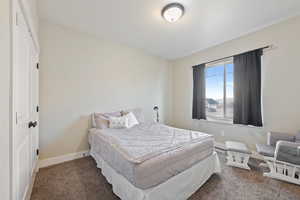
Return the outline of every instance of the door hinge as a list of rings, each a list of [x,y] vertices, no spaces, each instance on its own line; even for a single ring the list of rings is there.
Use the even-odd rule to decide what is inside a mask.
[[[16,13],[16,26],[18,26],[18,13]]]
[[[36,154],[38,157],[39,153],[39,149],[36,150]]]
[[[39,69],[39,63],[37,63],[36,68]]]
[[[39,106],[36,107],[36,112],[39,112]]]
[[[18,123],[18,113],[16,111],[15,116],[16,116],[15,121],[17,125]]]

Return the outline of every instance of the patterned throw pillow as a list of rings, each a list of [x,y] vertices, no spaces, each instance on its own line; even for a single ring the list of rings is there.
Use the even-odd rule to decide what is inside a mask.
[[[109,128],[113,128],[117,129],[124,128],[128,128],[129,126],[129,121],[128,117],[124,116],[122,117],[109,117]]]

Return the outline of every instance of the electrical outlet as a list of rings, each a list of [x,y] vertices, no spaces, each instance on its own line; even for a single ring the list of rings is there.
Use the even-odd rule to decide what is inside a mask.
[[[82,154],[82,157],[84,157],[88,156],[88,153],[86,152]]]

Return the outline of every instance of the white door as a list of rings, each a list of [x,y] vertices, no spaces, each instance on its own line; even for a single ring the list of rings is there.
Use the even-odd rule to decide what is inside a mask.
[[[35,166],[37,159],[36,153],[34,154],[38,145],[38,130],[37,132],[38,114],[32,110],[37,106],[38,99],[37,101],[38,89],[37,91],[38,78],[36,66],[37,56],[30,33],[19,5],[15,6],[16,11],[14,19],[13,34],[13,170],[12,174],[13,180],[13,200],[24,200],[28,191],[32,176],[33,169]]]
[[[31,157],[30,155],[31,167],[31,175],[33,175],[34,171],[34,169],[36,169],[38,158],[38,152],[39,146],[38,148],[39,134],[39,114],[38,116],[39,110],[39,74],[37,60],[37,55],[32,42],[31,49],[30,78],[30,114],[32,125],[30,129],[30,151]]]

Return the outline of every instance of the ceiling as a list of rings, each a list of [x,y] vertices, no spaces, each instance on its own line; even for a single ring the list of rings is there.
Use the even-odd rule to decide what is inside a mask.
[[[41,18],[62,25],[84,32],[96,35],[104,39],[110,39],[129,46],[142,49],[151,54],[159,56],[168,59],[176,59],[235,38],[260,29],[264,27],[275,23],[292,16],[300,14],[300,0],[176,0],[172,1],[168,0],[40,0],[39,3],[39,13]],[[185,7],[185,15],[177,22],[172,24],[165,21],[161,16],[161,10],[165,5],[174,1],[182,3]]]

